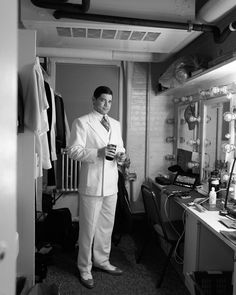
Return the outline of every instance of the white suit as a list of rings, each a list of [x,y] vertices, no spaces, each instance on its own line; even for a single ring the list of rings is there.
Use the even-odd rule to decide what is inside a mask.
[[[110,161],[104,159],[97,156],[97,151],[105,146],[109,143],[116,144],[117,146],[116,152],[125,152],[121,132],[120,123],[116,120],[108,117],[110,125],[110,131],[108,132],[101,123],[102,115],[95,111],[74,120],[72,127],[68,150],[69,156],[75,160],[81,161],[81,167],[79,184],[80,202],[80,209],[79,218],[80,222],[79,243],[78,268],[83,272],[91,272],[92,263],[91,258],[92,253],[93,253],[93,263],[98,266],[103,266],[109,263],[109,259],[111,243],[111,236],[113,227],[118,187],[118,170],[116,160]],[[93,244],[93,251],[91,254],[92,242]]]

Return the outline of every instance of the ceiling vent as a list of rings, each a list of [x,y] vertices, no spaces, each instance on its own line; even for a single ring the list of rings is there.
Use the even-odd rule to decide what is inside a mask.
[[[83,38],[104,39],[125,40],[142,41],[146,41],[155,42],[159,36],[161,34],[157,32],[136,31],[138,30],[131,31],[133,30],[122,30],[106,29],[84,28],[80,28],[60,27],[56,27],[58,36],[63,37]]]

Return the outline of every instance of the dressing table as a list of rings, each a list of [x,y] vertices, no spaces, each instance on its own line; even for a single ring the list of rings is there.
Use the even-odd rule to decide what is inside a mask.
[[[175,191],[185,192],[185,189],[168,185],[164,186],[152,181],[152,185],[160,204],[163,218],[170,220],[183,219],[185,223],[184,244],[184,255],[182,271],[186,285],[191,294],[195,294],[192,280],[188,274],[192,272],[209,270],[220,271],[233,271],[233,294],[236,295],[236,245],[222,235],[221,231],[234,231],[221,223],[226,217],[220,216],[218,211],[201,210],[188,204],[197,198],[206,198],[208,194],[208,183],[211,172],[215,170],[219,171],[221,182],[228,182],[224,175],[229,176],[230,167],[235,156],[235,141],[236,99],[236,76],[235,71],[236,59],[232,58],[186,81],[183,85],[165,92],[173,98],[174,110],[173,158],[176,161],[171,164],[179,164],[180,159],[178,155],[179,151],[185,151],[187,156],[180,160],[182,168],[199,175],[205,196],[194,190],[190,192],[188,198],[184,198],[173,196]]]
[[[181,272],[184,278],[184,281],[191,294],[194,294],[194,286],[189,274],[196,271],[232,271],[233,275],[233,294],[236,294],[236,245],[222,235],[219,231],[233,231],[233,229],[229,229],[219,221],[228,218],[219,215],[219,210],[210,211],[205,209],[203,212],[199,211],[194,205],[189,206],[195,199],[206,199],[208,198],[194,190],[191,191],[186,194],[187,189],[171,185],[165,186],[152,182],[152,186],[160,203],[163,219],[174,220],[182,219],[185,224],[184,241],[184,249],[183,264],[181,268],[178,265],[177,270]],[[181,197],[181,192],[176,197],[175,194],[176,190],[180,191],[182,190],[184,195],[188,196],[187,198]],[[164,252],[166,246],[162,245]]]

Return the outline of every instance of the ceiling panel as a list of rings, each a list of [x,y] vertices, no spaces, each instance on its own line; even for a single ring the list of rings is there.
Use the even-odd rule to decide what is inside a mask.
[[[65,49],[65,56],[67,49],[87,49],[92,50],[126,52],[127,54],[149,53],[156,57],[158,61],[162,58],[174,53],[182,48],[202,33],[198,32],[190,32],[182,30],[126,25],[93,22],[80,20],[66,19],[56,20],[52,14],[54,10],[41,8],[34,6],[30,0],[21,0],[21,20],[25,27],[37,31],[37,46],[41,48],[50,48]],[[195,15],[195,0],[167,0],[163,1],[159,0],[148,0],[144,1],[138,0],[92,0],[88,14],[98,13],[105,15],[111,15],[123,17],[139,18],[156,20],[177,21],[186,22],[191,19],[193,20]],[[71,0],[69,3],[80,4],[80,1]]]

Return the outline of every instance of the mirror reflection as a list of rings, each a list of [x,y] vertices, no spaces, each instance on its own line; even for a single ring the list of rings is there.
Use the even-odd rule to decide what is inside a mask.
[[[227,98],[219,97],[221,98],[211,99],[204,102],[203,109],[204,118],[203,125],[202,153],[203,157],[202,163],[203,167],[202,172],[202,179],[203,181],[208,179],[211,171],[223,169],[226,161],[227,153],[224,147],[229,144],[230,134],[231,134],[229,122],[224,120],[224,114],[230,111],[230,102]]]
[[[177,148],[193,152],[194,151],[196,151],[196,148],[199,144],[199,139],[197,138],[198,132],[198,124],[200,120],[198,116],[198,104],[196,102],[192,103],[178,106],[178,129],[177,144]]]

